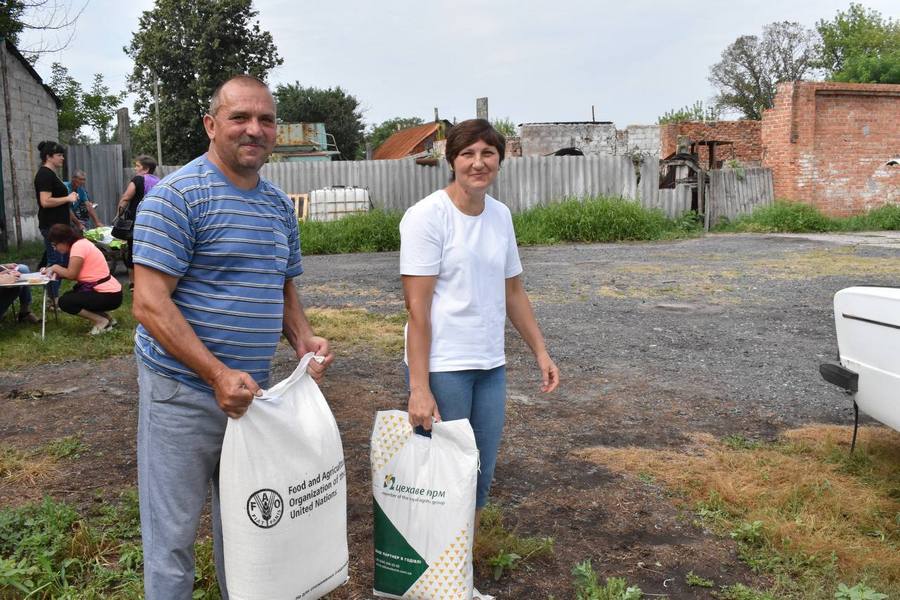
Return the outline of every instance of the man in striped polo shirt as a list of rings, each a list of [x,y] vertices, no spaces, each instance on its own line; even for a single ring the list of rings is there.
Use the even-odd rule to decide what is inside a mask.
[[[217,575],[222,596],[227,600],[218,505],[218,464],[227,418],[240,418],[268,381],[271,360],[282,333],[299,356],[311,351],[326,358],[322,364],[310,362],[310,374],[319,381],[333,358],[326,340],[315,336],[305,315],[292,279],[302,273],[297,219],[285,194],[258,175],[275,145],[276,121],[274,98],[264,82],[247,75],[230,78],[215,91],[203,122],[210,141],[208,152],[162,180],[142,201],[134,230],[135,281],[133,311],[139,323],[135,337],[139,381],[138,474],[144,559],[144,583],[146,600],[189,600],[194,577],[193,545],[209,488],[212,482],[214,550]]]

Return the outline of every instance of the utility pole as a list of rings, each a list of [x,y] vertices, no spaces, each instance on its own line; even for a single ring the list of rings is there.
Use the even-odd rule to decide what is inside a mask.
[[[156,118],[156,129],[157,151],[157,164],[164,165],[163,161],[160,128],[159,106],[158,77],[154,72],[154,98]]]

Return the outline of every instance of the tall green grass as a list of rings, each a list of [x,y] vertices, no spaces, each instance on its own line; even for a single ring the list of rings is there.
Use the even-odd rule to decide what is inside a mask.
[[[376,252],[398,250],[400,245],[399,224],[403,216],[401,212],[374,210],[367,213],[347,216],[337,221],[323,222],[305,221],[300,224],[303,255],[349,253],[358,252]]]
[[[519,245],[545,245],[566,242],[603,242],[668,239],[696,234],[699,230],[699,219],[689,213],[678,219],[670,220],[660,211],[646,209],[634,202],[616,198],[594,197],[583,199],[571,199],[558,203],[537,207],[513,216]],[[302,222],[301,227],[302,250],[305,255],[389,251],[399,250],[400,245],[399,228],[402,212],[374,210],[368,213],[349,216],[334,222]]]
[[[537,207],[512,216],[517,236],[517,242],[521,245],[544,245],[565,242],[608,242],[668,239],[699,233],[699,221],[689,213],[678,220],[668,219],[661,211],[645,209],[635,202],[615,198],[599,197],[582,199],[569,199],[562,202]]]
[[[757,208],[749,215],[743,216],[733,221],[721,223],[713,229],[718,232],[759,232],[763,233],[778,232],[794,233],[809,232],[840,232],[900,230],[900,205],[889,204],[869,211],[861,215],[842,218],[836,218],[827,216],[813,206],[807,204],[780,200],[769,206]]]

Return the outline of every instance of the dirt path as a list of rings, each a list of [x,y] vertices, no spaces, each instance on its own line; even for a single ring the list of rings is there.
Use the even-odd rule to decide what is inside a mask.
[[[647,593],[677,598],[712,598],[707,591],[686,587],[685,574],[690,571],[721,584],[765,585],[735,557],[734,545],[693,525],[691,515],[677,510],[665,490],[639,479],[617,475],[572,457],[572,450],[597,445],[679,447],[696,431],[770,439],[786,427],[809,422],[852,422],[850,401],[819,379],[816,365],[836,352],[830,299],[836,290],[858,283],[890,285],[900,280],[900,250],[870,245],[845,246],[817,240],[747,235],[717,236],[675,243],[569,246],[522,249],[527,285],[551,349],[563,371],[564,387],[551,397],[539,394],[529,354],[514,334],[508,337],[509,398],[507,424],[493,495],[520,534],[554,537],[555,554],[496,582],[479,574],[478,587],[501,598],[572,598],[571,567],[588,558],[602,576],[623,576]],[[28,450],[56,438],[79,434],[88,450],[55,476],[16,486],[0,482],[0,505],[9,506],[51,495],[89,510],[135,484],[136,382],[132,357],[86,364],[74,362],[0,373],[0,442]],[[352,582],[333,598],[371,598],[372,548],[368,440],[375,410],[404,407],[400,357],[369,349],[338,347],[339,356],[323,388],[342,430],[348,467]],[[361,308],[390,315],[402,311],[395,253],[305,258],[300,294],[307,306]],[[285,376],[292,368],[289,353],[279,350],[272,380]]]

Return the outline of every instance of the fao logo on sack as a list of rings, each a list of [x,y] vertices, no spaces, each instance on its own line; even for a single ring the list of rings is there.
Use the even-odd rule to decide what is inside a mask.
[[[280,520],[283,514],[283,502],[281,497],[276,491],[269,489],[262,489],[252,494],[248,500],[247,505],[248,516],[254,524],[261,528],[267,529],[276,525]]]

